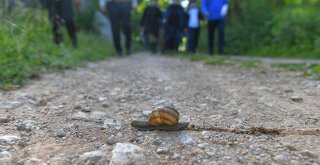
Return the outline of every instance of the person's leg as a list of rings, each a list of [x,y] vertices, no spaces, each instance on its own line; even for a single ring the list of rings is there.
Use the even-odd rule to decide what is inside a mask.
[[[64,22],[69,36],[72,42],[72,44],[73,48],[77,48],[77,43],[76,28],[73,19],[73,9],[72,0],[64,0],[62,5],[61,8],[61,12],[60,14]]]
[[[224,26],[225,28],[224,20],[220,20],[222,21],[219,21],[218,30],[218,48],[219,54],[223,54],[224,52]]]
[[[131,3],[124,3],[122,4],[121,5],[123,14],[122,21],[121,23],[123,27],[123,31],[125,36],[125,44],[127,56],[131,54]]]
[[[52,11],[53,9],[52,14],[53,31],[54,35],[54,42],[58,45],[63,41],[63,37],[60,31],[60,26],[63,22],[62,18],[61,17],[62,10],[63,6],[62,1],[54,1],[53,4]]]
[[[209,40],[208,38],[209,42],[208,42],[209,44],[209,55],[213,55],[214,53],[214,46],[215,34],[216,28],[217,28],[219,24],[219,20],[212,20],[214,21],[209,21],[208,24],[208,34]]]
[[[15,5],[15,4],[14,0],[9,0],[9,4],[8,9],[9,14],[12,12]]]
[[[191,51],[192,53],[196,53],[197,38],[197,28],[191,28],[192,36],[192,40],[191,45],[192,43],[191,47]]]
[[[188,30],[186,34],[187,41],[186,44],[187,51],[189,52],[192,50],[190,49],[192,36],[191,33],[192,33],[190,29],[192,28],[188,28]]]
[[[74,20],[66,20],[66,26],[68,33],[69,36],[72,42],[72,44],[73,48],[77,48],[78,44],[77,46],[77,41],[76,30],[75,25],[73,21]]]
[[[174,43],[173,48],[175,51],[179,51],[179,47],[181,43],[182,39],[182,34],[181,34],[179,29],[177,28],[176,27],[174,34]]]
[[[53,18],[52,21],[52,27],[54,38],[54,42],[57,46],[58,45],[62,42],[62,35],[59,30],[59,27],[60,23],[59,19],[55,18]]]
[[[200,32],[200,28],[195,28],[195,33],[194,46],[194,50],[196,53],[197,49],[199,40]]]
[[[209,55],[213,55],[214,51],[214,21],[208,21],[208,41]]]
[[[118,55],[121,55],[122,53],[121,43],[120,34],[120,23],[118,14],[119,9],[117,4],[113,2],[109,2],[107,6],[108,7],[109,17],[111,23],[111,27],[113,39],[114,46],[116,51]]]

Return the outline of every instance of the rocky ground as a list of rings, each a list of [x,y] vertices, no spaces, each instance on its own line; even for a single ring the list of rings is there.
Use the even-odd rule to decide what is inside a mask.
[[[110,164],[205,164],[212,165],[239,164],[320,164],[320,81],[298,77],[296,73],[281,71],[271,67],[247,69],[236,66],[215,66],[205,65],[200,62],[191,62],[174,58],[144,54],[138,54],[129,57],[89,64],[87,67],[70,70],[60,73],[45,74],[39,80],[33,80],[21,89],[8,92],[0,92],[0,164],[34,165],[95,164],[99,165]],[[182,121],[190,122],[195,128],[182,131],[171,132],[157,131],[138,131],[130,126],[130,121],[138,119],[145,120],[152,109],[167,103],[173,103],[180,112]],[[229,132],[222,129],[237,130],[249,130],[254,127],[260,127],[261,131],[249,132]],[[267,134],[264,129],[273,129],[281,132]]]

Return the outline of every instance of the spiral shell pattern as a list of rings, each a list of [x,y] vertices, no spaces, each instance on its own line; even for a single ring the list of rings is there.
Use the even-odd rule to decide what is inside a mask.
[[[155,126],[164,125],[174,125],[178,123],[179,121],[179,114],[177,110],[174,107],[170,106],[165,106],[163,107],[159,107],[154,109],[150,115],[149,118],[149,122],[150,124]]]

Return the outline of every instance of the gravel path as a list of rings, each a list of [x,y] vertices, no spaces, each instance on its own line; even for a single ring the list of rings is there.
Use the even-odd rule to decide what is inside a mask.
[[[0,92],[0,164],[24,164],[29,165],[48,164],[52,165],[69,164],[209,164],[320,164],[320,81],[297,77],[296,73],[280,71],[269,67],[263,73],[257,69],[245,69],[238,66],[212,66],[180,59],[144,54],[137,54],[129,57],[89,64],[84,68],[43,75],[40,80],[34,80],[21,89],[9,92]],[[188,122],[194,127],[184,131],[171,132],[157,131],[138,131],[130,126],[130,121],[138,119],[145,120],[152,109],[166,103],[172,103],[177,107],[181,115],[181,120]],[[245,131],[256,127],[257,131]],[[268,130],[277,130],[269,134]]]

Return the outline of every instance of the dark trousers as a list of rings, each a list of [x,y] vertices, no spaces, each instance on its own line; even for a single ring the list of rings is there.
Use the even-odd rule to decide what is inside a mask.
[[[113,39],[115,49],[119,55],[120,54],[122,53],[121,41],[121,37],[120,33],[122,28],[125,38],[125,47],[127,51],[127,53],[130,53],[131,47],[131,20],[130,16],[131,12],[131,3],[129,2],[112,2],[112,1],[107,4],[108,12],[111,24]]]
[[[200,28],[188,28],[187,37],[187,49],[189,52],[196,53],[196,51],[198,44],[199,36],[200,32]]]
[[[75,24],[74,25],[73,17],[72,4],[71,0],[67,0],[61,1],[63,0],[59,1],[54,1],[49,4],[49,16],[52,22],[52,28],[54,36],[54,41],[58,46],[63,40],[62,35],[59,29],[61,25],[65,25],[69,36],[75,49],[77,46],[77,40]]]
[[[167,50],[171,50],[178,51],[180,43],[181,43],[182,39],[182,35],[181,30],[177,27],[172,27],[168,26],[170,27],[166,27],[165,36],[165,40],[166,48]]]
[[[62,35],[59,29],[59,27],[63,24],[65,24],[68,34],[72,42],[73,47],[76,48],[77,46],[77,39],[75,26],[73,20],[62,20],[58,18],[56,18],[52,20],[53,26],[54,41],[58,46],[63,40]]]
[[[222,20],[211,20],[213,21],[208,21],[208,38],[209,50],[209,54],[212,55],[214,54],[214,44],[215,34],[216,28],[218,31],[218,51],[221,55],[223,53],[224,45],[224,21]]]
[[[15,3],[15,1],[13,0],[1,0],[1,4],[0,5],[2,6],[0,6],[3,10],[3,13],[6,14],[6,11],[9,13],[10,14],[13,10]],[[6,9],[6,4],[8,4],[8,5],[7,8],[8,6],[7,10]]]

